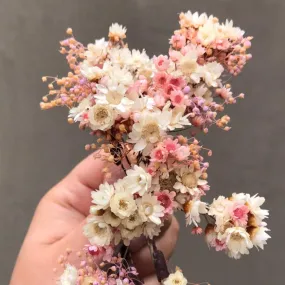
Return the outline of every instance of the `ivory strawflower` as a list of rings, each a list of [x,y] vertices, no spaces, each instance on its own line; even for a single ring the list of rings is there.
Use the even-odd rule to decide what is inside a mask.
[[[107,223],[105,223],[103,218],[99,216],[92,216],[87,219],[87,224],[84,226],[83,231],[84,235],[88,238],[89,242],[93,245],[102,246],[110,245],[113,236],[111,228]]]
[[[162,224],[161,223],[161,219],[164,215],[164,207],[160,205],[160,204],[156,196],[151,196],[150,194],[146,194],[141,198],[137,199],[138,210],[141,217],[143,221],[150,221],[158,225]]]
[[[145,171],[142,167],[138,167],[136,164],[133,169],[127,170],[126,174],[127,174],[126,180],[127,188],[133,194],[137,193],[141,196],[143,196],[148,191],[151,186],[151,175]]]
[[[91,209],[95,211],[100,210],[104,210],[108,208],[110,204],[110,200],[114,193],[114,187],[113,185],[109,185],[106,181],[105,183],[100,185],[99,188],[99,190],[91,192],[92,202],[92,203],[96,204],[91,207]]]
[[[184,276],[181,271],[177,269],[175,273],[170,274],[168,278],[167,279],[163,281],[163,285],[185,285],[187,284],[187,280]]]
[[[110,106],[106,104],[97,105],[97,104],[95,105],[89,109],[88,116],[90,128],[93,130],[100,130],[104,131],[110,129],[114,123],[116,118],[116,113],[114,109]]]
[[[112,197],[110,203],[110,208],[113,213],[122,219],[126,218],[130,216],[136,211],[137,207],[137,206],[134,199],[133,198],[132,194],[128,192],[118,192],[120,193],[115,193]]]

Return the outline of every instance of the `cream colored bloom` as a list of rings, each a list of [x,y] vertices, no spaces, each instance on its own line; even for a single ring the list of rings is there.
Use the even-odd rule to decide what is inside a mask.
[[[116,113],[112,107],[106,104],[103,105],[97,104],[90,108],[90,109],[88,113],[89,125],[92,130],[100,130],[104,131],[110,129],[113,125],[115,121],[116,117]]]
[[[152,179],[150,174],[146,172],[143,168],[136,165],[131,169],[127,170],[126,182],[127,188],[132,194],[138,193],[141,197],[142,196],[148,191],[151,186],[151,181]]]
[[[127,89],[122,84],[116,85],[118,84],[110,85],[107,87],[98,84],[97,87],[98,92],[99,93],[94,96],[97,104],[107,104],[111,107],[115,109],[118,113],[122,115],[127,114],[129,113],[134,103],[135,102],[125,97],[125,94]]]
[[[266,198],[257,196],[257,194],[253,196],[251,196],[248,194],[246,194],[246,200],[247,206],[248,206],[251,213],[253,214],[257,221],[257,225],[261,223],[263,219],[267,218],[269,214],[269,211],[264,209],[261,209],[261,207],[264,203]]]
[[[142,234],[142,228],[143,227],[139,226],[132,230],[129,230],[125,228],[121,228],[121,236],[125,245],[128,246],[130,245],[130,241],[141,236]]]
[[[138,212],[137,211],[133,213],[133,214],[126,218],[122,220],[122,225],[129,230],[133,230],[138,226],[142,225],[142,220]]]
[[[110,203],[110,200],[114,193],[114,186],[112,185],[110,185],[106,182],[102,184],[101,183],[98,190],[96,191],[91,191],[92,203],[96,205],[92,205],[91,208],[91,212],[95,212],[102,209],[104,210],[108,208]]]
[[[187,211],[185,212],[186,222],[187,225],[191,225],[193,223],[196,227],[199,225],[197,224],[201,222],[200,214],[205,214],[208,212],[207,209],[207,204],[204,202],[199,201],[201,200],[191,200],[187,206]]]
[[[97,41],[96,39],[95,44],[88,44],[87,46],[87,50],[85,53],[86,58],[89,64],[92,65],[97,65],[105,56],[106,58],[107,52],[108,42],[103,38],[98,40]]]
[[[103,215],[103,217],[105,222],[113,227],[118,227],[120,225],[121,221],[121,219],[109,210],[107,210]]]
[[[186,126],[191,126],[191,124],[188,118],[190,114],[184,115],[185,114],[186,106],[177,106],[172,109],[170,109],[170,101],[168,101],[164,107],[163,110],[171,113],[171,118],[170,122],[167,127],[168,129],[168,130],[172,131],[176,129],[184,128]]]
[[[203,46],[208,46],[213,43],[216,39],[218,34],[217,25],[217,24],[211,21],[207,21],[204,25],[199,27],[197,37],[201,42]]]
[[[193,167],[184,166],[176,170],[177,177],[176,175],[177,182],[174,184],[173,188],[182,193],[188,193],[192,195],[198,195],[200,191],[198,187],[200,186],[207,185],[207,181],[203,179],[199,179],[203,172],[199,171],[195,171]]]
[[[208,214],[215,217],[216,221],[216,231],[219,232],[219,231],[223,232],[225,227],[227,223],[230,219],[230,213],[228,209],[229,209],[230,201],[226,198],[224,196],[220,196],[216,199],[214,199],[212,203],[209,207],[209,209]]]
[[[84,235],[88,238],[90,244],[100,246],[105,246],[110,245],[111,241],[112,241],[113,235],[111,228],[104,220],[103,217],[99,216],[92,216],[87,219],[87,223],[84,225],[83,230]]]
[[[131,133],[129,133],[129,137],[128,142],[135,144],[134,149],[135,152],[141,151],[146,148],[147,145],[157,143],[165,133],[166,129],[170,122],[171,116],[171,112],[164,110],[166,111],[160,112],[145,112],[140,116],[139,121],[134,124]]]
[[[102,78],[105,74],[104,70],[97,66],[90,65],[88,61],[86,60],[85,60],[81,63],[80,68],[81,74],[86,78],[91,81],[93,80],[97,80]]]
[[[163,280],[162,284],[165,285],[187,285],[187,280],[184,276],[182,272],[178,269],[176,269],[176,272],[169,275],[169,277],[167,279]]]
[[[264,227],[257,227],[259,228],[255,228],[250,235],[251,236],[251,240],[253,244],[256,248],[259,248],[264,249],[264,245],[266,245],[269,238],[271,238],[272,237],[266,232],[270,230]]]
[[[240,227],[229,227],[225,232],[223,236],[225,239],[228,251],[228,255],[233,258],[238,259],[244,254],[249,254],[249,250],[253,247],[252,241],[250,240],[250,236],[244,228]]]
[[[111,199],[110,204],[111,211],[116,215],[122,219],[126,218],[130,216],[136,211],[137,207],[137,206],[134,199],[132,194],[128,192],[118,192],[120,193],[115,193]]]
[[[118,24],[118,23],[114,23],[110,26],[109,31],[109,37],[117,41],[120,39],[124,39],[126,37],[126,33],[127,29],[121,25]]]
[[[164,216],[164,207],[160,205],[159,201],[158,201],[156,196],[151,196],[150,194],[146,194],[141,198],[137,199],[138,210],[141,217],[143,221],[150,221],[158,225],[162,224],[161,223],[161,219],[160,218]]]
[[[77,283],[78,274],[77,269],[69,264],[68,263],[63,273],[60,277],[58,285],[76,285]]]
[[[234,27],[233,25],[233,21],[226,20],[226,22],[219,26],[220,33],[221,33],[224,39],[230,39],[234,41],[238,40],[238,39],[242,38],[245,32],[238,27]]]
[[[190,27],[198,28],[206,23],[208,19],[208,17],[206,13],[204,13],[200,15],[199,14],[198,12],[193,13],[190,11],[189,11],[185,13],[181,13],[180,18],[180,23],[181,27],[189,28]]]
[[[178,63],[179,65],[179,70],[184,74],[190,76],[191,74],[196,72],[198,65],[197,61],[198,57],[198,55],[196,51],[195,50],[191,50],[179,59]]]
[[[207,85],[210,87],[218,87],[219,81],[220,83],[220,78],[224,70],[223,66],[219,63],[215,62],[211,62],[199,67],[199,72]]]
[[[158,225],[152,222],[146,222],[143,227],[143,232],[145,236],[151,238],[149,239],[153,239],[154,237],[159,235],[161,231],[161,227],[163,226],[162,224]]]

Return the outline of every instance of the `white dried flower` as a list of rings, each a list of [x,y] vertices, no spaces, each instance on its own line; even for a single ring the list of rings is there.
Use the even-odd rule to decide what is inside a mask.
[[[84,235],[88,238],[90,244],[98,246],[106,246],[110,245],[113,235],[111,227],[104,221],[103,217],[99,216],[92,216],[87,219],[87,223],[84,225],[83,230]]]
[[[122,219],[126,218],[130,216],[136,211],[137,207],[137,206],[134,199],[132,194],[128,192],[118,192],[120,193],[115,193],[111,199],[110,204],[111,211],[116,215]]]

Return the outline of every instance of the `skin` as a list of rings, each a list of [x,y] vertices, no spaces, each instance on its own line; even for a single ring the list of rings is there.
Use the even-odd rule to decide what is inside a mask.
[[[56,185],[43,197],[38,205],[29,229],[22,246],[16,262],[10,283],[10,285],[54,285],[59,274],[55,274],[52,269],[57,266],[58,257],[66,251],[66,247],[76,250],[81,250],[88,242],[82,233],[82,227],[85,223],[86,218],[89,214],[89,208],[91,204],[90,192],[94,189],[98,189],[99,185],[105,180],[101,171],[105,166],[105,162],[90,155],[80,163],[61,181]],[[158,284],[154,271],[150,254],[144,238],[140,238],[132,242],[130,249],[136,267],[147,285],[154,285]],[[173,216],[166,224],[163,229],[161,235],[156,242],[158,249],[162,250],[167,260],[169,259],[175,247],[178,238],[179,226],[176,219]],[[112,169],[112,178],[107,182],[111,183],[123,176],[121,168],[114,166]]]

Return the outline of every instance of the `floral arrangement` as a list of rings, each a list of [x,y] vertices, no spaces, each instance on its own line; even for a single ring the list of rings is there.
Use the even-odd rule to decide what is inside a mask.
[[[117,24],[112,24],[109,30],[109,40],[101,39],[86,47],[75,39],[71,27],[67,31],[69,37],[61,42],[60,52],[65,55],[71,71],[64,78],[43,77],[44,82],[49,81],[49,92],[40,104],[43,111],[59,105],[69,107],[68,123],[78,123],[81,130],[89,130],[92,136],[97,137],[94,142],[85,146],[86,150],[94,150],[99,146],[100,150],[93,155],[107,162],[103,171],[107,180],[91,193],[92,204],[89,217],[82,231],[90,243],[84,250],[85,259],[80,269],[66,263],[64,272],[58,283],[63,285],[88,284],[142,284],[139,275],[131,261],[127,248],[132,240],[143,235],[147,238],[157,273],[158,280],[165,285],[185,285],[187,281],[178,267],[175,273],[170,274],[162,253],[156,248],[155,239],[167,219],[176,211],[185,211],[186,225],[192,226],[192,234],[204,234],[208,246],[218,251],[223,251],[230,257],[237,259],[254,247],[263,249],[269,237],[264,219],[268,217],[268,211],[260,208],[264,202],[264,198],[247,194],[233,194],[228,198],[221,196],[210,204],[200,201],[210,188],[207,181],[208,164],[202,154],[211,155],[211,151],[203,147],[195,137],[199,131],[207,133],[210,126],[215,125],[226,131],[230,130],[228,115],[220,115],[224,110],[225,105],[235,103],[244,97],[244,93],[234,96],[230,84],[226,83],[231,77],[239,74],[252,55],[247,52],[251,45],[252,37],[246,37],[241,29],[233,26],[232,20],[221,24],[216,17],[188,12],[179,15],[180,29],[176,30],[170,39],[169,54],[149,57],[145,51],[130,50],[125,42],[127,28]],[[110,168],[112,164],[120,166],[126,175],[112,184],[107,183],[112,174]],[[98,255],[104,260],[99,266],[95,266]],[[185,136],[176,132],[189,130],[189,135]],[[200,225],[202,217],[206,223],[205,230]]]

